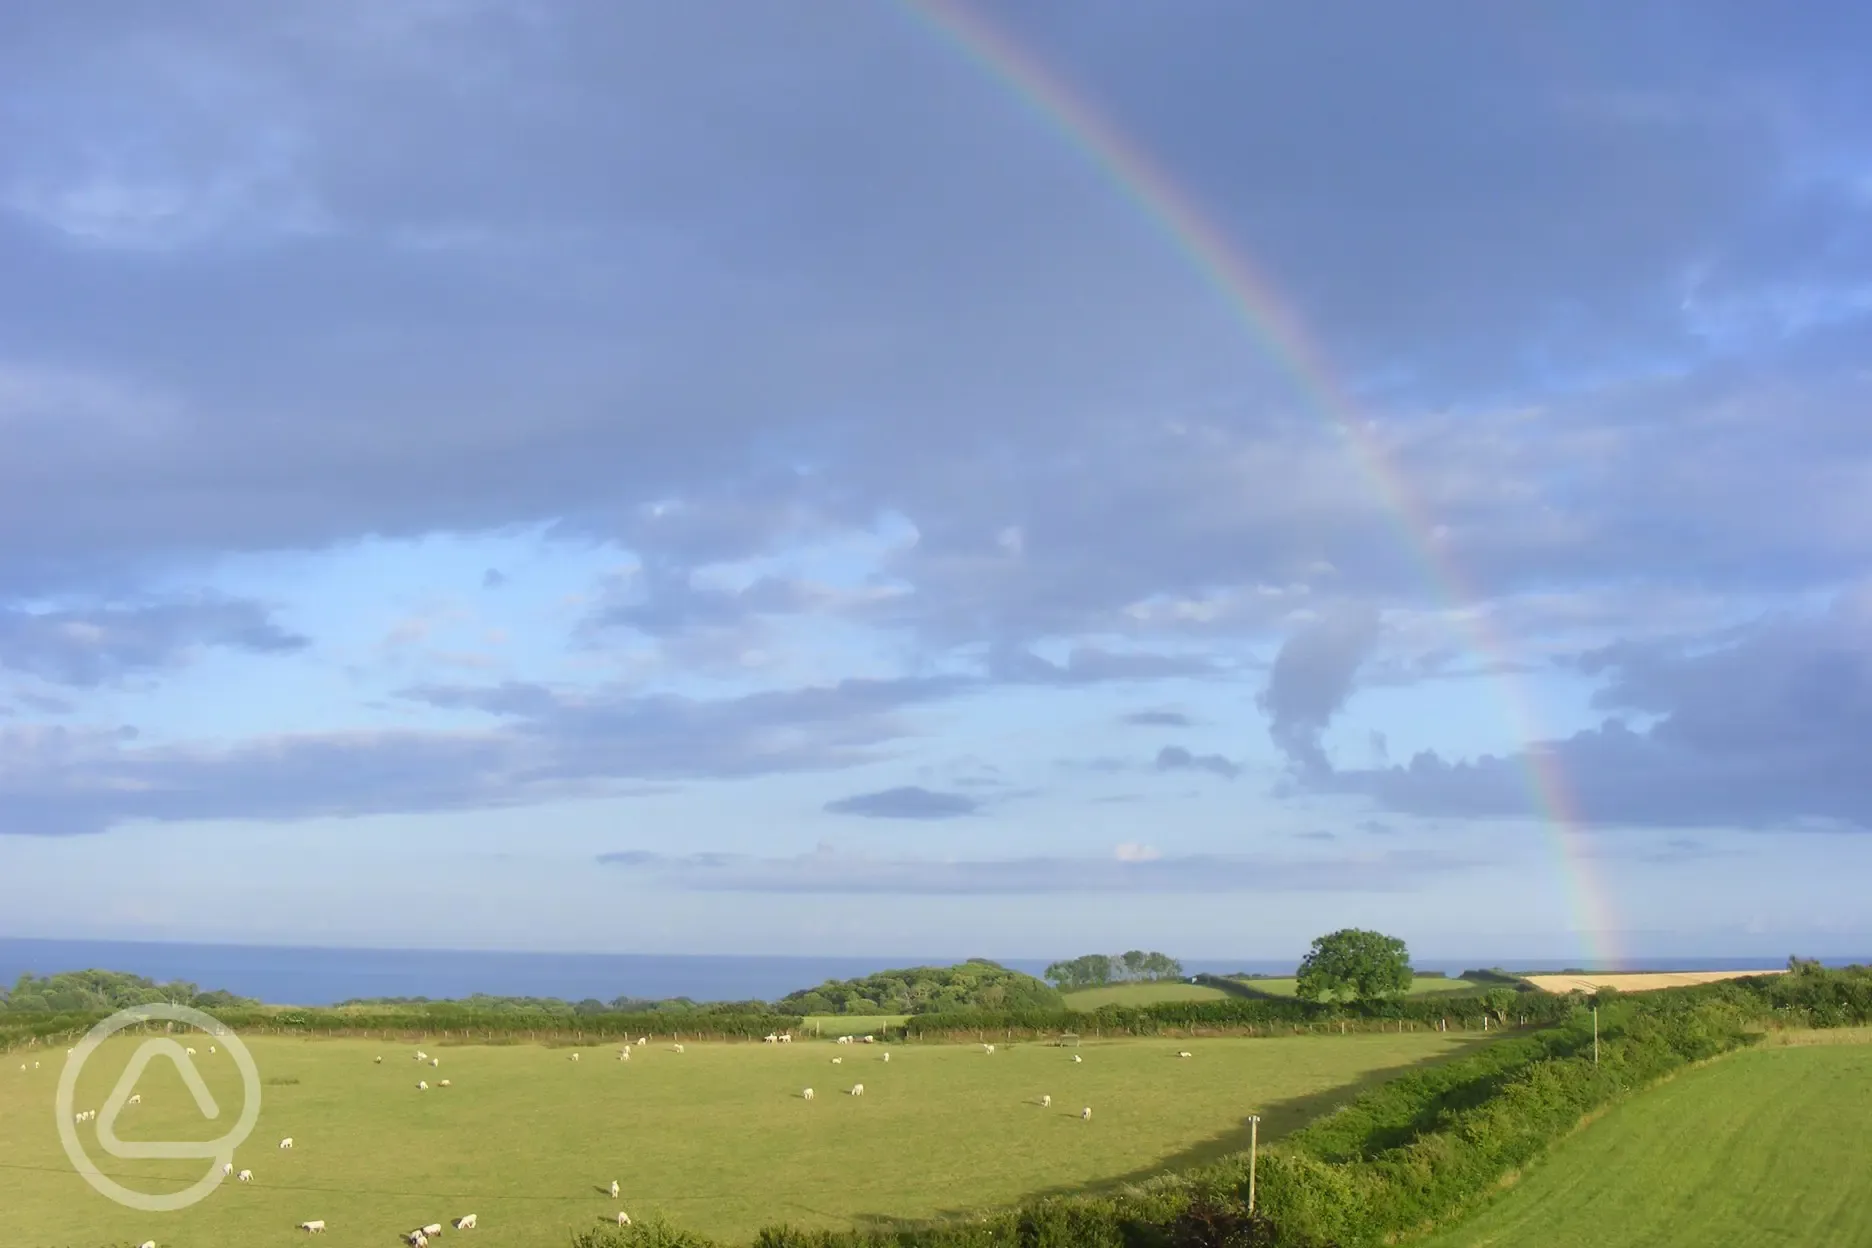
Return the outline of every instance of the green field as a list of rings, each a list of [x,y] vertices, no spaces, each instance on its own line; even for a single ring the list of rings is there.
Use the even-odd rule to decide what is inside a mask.
[[[1872,1046],[1823,1045],[1750,1051],[1689,1072],[1618,1107],[1571,1139],[1473,1218],[1430,1242],[1437,1248],[1711,1248],[1872,1244]]]
[[[1068,1008],[1078,1011],[1090,1011],[1109,1005],[1133,1007],[1173,1001],[1200,1001],[1228,999],[1229,994],[1212,987],[1179,981],[1114,984],[1071,991],[1063,994]]]
[[[63,1051],[40,1051],[42,1069],[19,1072],[16,1051],[0,1068],[0,1217],[6,1248],[124,1244],[273,1246],[302,1243],[301,1220],[325,1219],[321,1248],[394,1244],[393,1234],[474,1211],[480,1219],[473,1242],[486,1248],[563,1248],[570,1228],[597,1225],[623,1207],[637,1219],[657,1211],[698,1230],[745,1240],[760,1224],[853,1225],[1010,1203],[1027,1194],[1133,1179],[1244,1147],[1243,1116],[1260,1112],[1264,1137],[1277,1136],[1406,1065],[1454,1053],[1474,1042],[1452,1035],[1406,1033],[1323,1038],[1092,1041],[1075,1050],[1018,1042],[986,1055],[979,1046],[918,1044],[882,1046],[703,1044],[647,1046],[622,1063],[610,1047],[572,1051],[535,1046],[427,1047],[442,1067],[416,1066],[413,1045],[256,1037],[249,1044],[266,1082],[260,1125],[234,1162],[255,1172],[253,1185],[227,1182],[194,1208],[168,1215],[128,1211],[94,1193],[71,1168],[60,1145],[52,1107]],[[138,1081],[145,1102],[120,1114],[116,1131],[124,1140],[211,1139],[222,1134],[240,1106],[239,1078],[226,1054],[209,1057],[204,1044],[196,1060],[224,1115],[206,1124],[172,1064],[157,1060]],[[78,1131],[104,1172],[144,1191],[178,1190],[203,1174],[207,1163],[113,1159],[100,1151],[93,1121]],[[124,1071],[135,1041],[119,1037],[93,1057],[80,1078],[78,1108],[98,1107]],[[418,1092],[416,1082],[445,1077],[455,1086]],[[600,1189],[621,1182],[621,1202]],[[862,1099],[841,1091],[862,1080]]]
[[[1485,986],[1468,981],[1443,977],[1418,977],[1413,979],[1408,993],[1413,996],[1461,992],[1480,992]],[[1278,978],[1261,978],[1236,980],[1245,986],[1270,995],[1292,997],[1296,992],[1296,980],[1291,977]]]

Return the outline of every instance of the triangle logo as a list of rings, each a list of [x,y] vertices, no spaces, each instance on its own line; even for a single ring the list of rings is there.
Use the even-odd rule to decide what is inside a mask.
[[[173,1141],[147,1143],[122,1141],[114,1132],[116,1117],[126,1103],[143,1071],[158,1057],[166,1058],[173,1063],[204,1117],[212,1122],[220,1116],[220,1109],[184,1047],[173,1039],[153,1038],[144,1042],[134,1054],[99,1112],[96,1130],[99,1143],[105,1152],[122,1159],[177,1158],[212,1158],[218,1155],[220,1141],[189,1142]]]

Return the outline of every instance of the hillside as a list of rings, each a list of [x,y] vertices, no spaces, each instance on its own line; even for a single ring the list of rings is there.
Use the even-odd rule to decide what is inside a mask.
[[[814,988],[798,990],[776,1003],[778,1011],[806,1015],[862,1015],[919,1014],[980,1008],[989,1010],[1064,1009],[1063,997],[1055,988],[1036,978],[984,959],[974,959],[949,967],[917,967],[882,971],[859,979],[829,980]]]

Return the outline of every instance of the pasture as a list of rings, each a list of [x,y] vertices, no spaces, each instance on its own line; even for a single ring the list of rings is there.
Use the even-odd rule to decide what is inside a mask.
[[[1712,1245],[1846,1245],[1872,1242],[1872,1046],[1822,1043],[1751,1050],[1692,1071],[1618,1106],[1571,1138],[1474,1217],[1429,1242],[1436,1248],[1507,1248],[1533,1244],[1562,1248],[1700,1248]]]
[[[1203,1001],[1229,999],[1229,994],[1217,988],[1180,981],[1163,981],[1115,984],[1069,991],[1062,994],[1068,1008],[1076,1011],[1089,1012],[1109,1005],[1136,1007],[1166,1002]]]
[[[7,1246],[133,1244],[265,1246],[304,1243],[298,1222],[326,1220],[320,1248],[394,1244],[393,1234],[473,1211],[480,1227],[463,1241],[492,1248],[561,1248],[573,1228],[595,1227],[622,1207],[639,1219],[657,1211],[690,1228],[745,1241],[760,1224],[867,1225],[1010,1203],[1025,1195],[1137,1178],[1245,1147],[1244,1115],[1260,1112],[1264,1138],[1276,1137],[1405,1066],[1461,1052],[1480,1038],[1426,1033],[1261,1039],[1090,1041],[1074,1051],[1033,1043],[980,1046],[921,1044],[879,1045],[721,1043],[651,1044],[621,1063],[614,1047],[575,1050],[537,1046],[423,1046],[442,1066],[417,1065],[411,1043],[259,1037],[248,1042],[265,1083],[259,1127],[234,1160],[255,1182],[225,1182],[198,1206],[169,1215],[128,1211],[92,1191],[65,1159],[52,1112],[63,1048],[11,1053],[0,1067],[0,1164]],[[204,1122],[174,1065],[156,1060],[137,1081],[144,1102],[121,1112],[115,1129],[123,1140],[215,1139],[241,1106],[239,1076],[226,1053],[211,1057],[200,1043],[196,1063],[223,1113],[219,1123]],[[208,1163],[114,1159],[101,1152],[93,1121],[78,1131],[104,1172],[145,1192],[177,1191],[202,1175]],[[124,1071],[137,1040],[119,1036],[94,1056],[79,1078],[78,1108],[99,1107]]]
[[[1480,993],[1486,986],[1464,980],[1441,977],[1414,977],[1407,995],[1422,996],[1452,993]],[[1247,987],[1272,996],[1294,997],[1297,990],[1297,981],[1294,977],[1241,979],[1235,981]]]
[[[1624,992],[1688,986],[1750,976],[1785,973],[1777,970],[1701,971],[1682,972],[1555,974],[1530,974],[1523,978],[1545,992],[1565,993],[1577,990],[1590,993],[1599,988],[1608,987]]]

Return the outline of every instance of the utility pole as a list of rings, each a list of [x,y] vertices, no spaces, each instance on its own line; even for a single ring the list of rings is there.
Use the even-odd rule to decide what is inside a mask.
[[[1250,1169],[1247,1206],[1249,1214],[1254,1213],[1256,1186],[1256,1166],[1258,1151],[1258,1124],[1260,1119],[1258,1115],[1250,1115],[1249,1120],[1251,1130]]]

